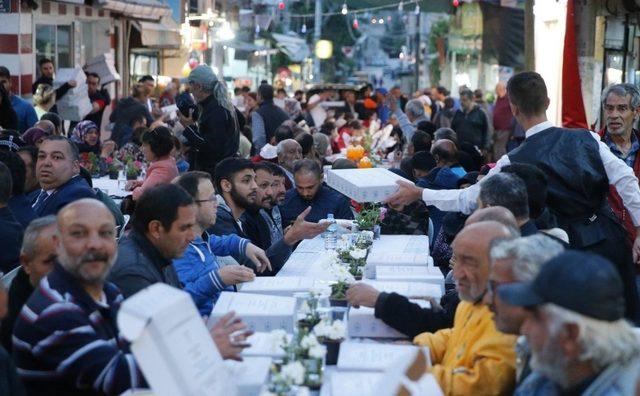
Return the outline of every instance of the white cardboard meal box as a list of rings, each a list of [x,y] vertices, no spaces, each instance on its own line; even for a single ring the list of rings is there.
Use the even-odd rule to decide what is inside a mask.
[[[376,383],[376,396],[394,396],[401,394],[411,396],[421,396],[425,395],[434,396],[441,396],[444,394],[440,386],[430,370],[431,362],[428,350],[418,348],[395,360],[385,371],[383,377],[378,379]]]
[[[157,283],[137,293],[124,301],[119,310],[117,321],[121,334],[131,342],[131,350],[154,394],[160,396],[189,395],[210,395],[215,394],[236,395],[236,387],[229,377],[220,355],[189,294],[185,292],[162,283]]]
[[[384,377],[384,373],[372,372],[352,372],[354,371],[344,372],[336,371],[330,374],[330,387],[331,391],[330,396],[352,396],[356,395],[361,396],[377,396],[378,394],[376,386],[379,381]]]
[[[367,264],[375,266],[398,265],[410,265],[423,266],[432,265],[433,262],[429,254],[429,241],[427,236],[421,235],[383,235],[372,246],[367,259]]]
[[[361,307],[358,308],[350,307],[348,313],[347,329],[349,337],[380,338],[407,338],[407,336],[386,324],[380,319],[375,317],[375,308]],[[425,300],[409,300],[419,305],[424,308],[430,308],[430,303]]]
[[[393,281],[416,282],[420,282],[434,284],[444,288],[444,276],[439,268],[431,266],[375,266],[376,280],[381,281]]]
[[[280,340],[277,340],[273,334],[264,332],[257,332],[248,337],[246,341],[250,346],[242,351],[242,356],[251,357],[283,358],[286,353],[281,344]]]
[[[229,312],[234,311],[252,331],[269,332],[276,329],[282,329],[289,333],[293,332],[295,312],[296,308],[296,299],[292,297],[286,297],[261,294],[228,292],[223,291],[215,304],[206,325],[210,328],[223,316]]]
[[[405,344],[388,344],[369,342],[360,342],[347,340],[341,344],[336,368],[340,371],[372,371],[381,372],[390,369],[398,361],[406,360],[413,356],[418,349],[424,349],[426,356],[430,356],[428,348]]]
[[[265,294],[283,296],[291,296],[295,293],[306,292],[310,291],[314,286],[314,279],[309,277],[295,276],[279,276],[277,277],[256,277],[253,281],[243,283],[239,288],[239,292],[244,293]]]
[[[410,183],[410,181],[384,168],[370,168],[368,169],[351,169],[329,170],[327,176],[326,182],[332,188],[352,199],[358,202],[380,202],[386,199],[396,192],[399,188],[396,182],[402,180]]]
[[[237,392],[238,396],[251,396],[258,395],[264,383],[267,381],[269,374],[272,361],[269,357],[247,357],[241,362],[228,360],[224,362],[226,367],[230,373],[230,377],[237,386]]]
[[[387,281],[372,280],[368,279],[364,279],[361,281],[368,284],[382,292],[392,293],[392,292],[411,298],[411,297],[420,298],[432,297],[439,300],[442,297],[444,290],[442,286],[429,283],[417,282]]]

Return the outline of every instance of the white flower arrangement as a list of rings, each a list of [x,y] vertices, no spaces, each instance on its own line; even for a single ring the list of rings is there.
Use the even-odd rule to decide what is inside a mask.
[[[332,322],[328,320],[323,320],[315,326],[313,330],[314,335],[319,338],[323,338],[336,341],[346,338],[346,326],[342,320],[336,320]]]
[[[313,334],[308,334],[303,337],[300,342],[300,347],[304,349],[304,350],[308,350],[313,347],[319,345],[319,343],[315,335]]]
[[[310,358],[319,359],[324,359],[325,356],[327,351],[325,346],[320,344],[310,347],[308,353],[308,354]]]
[[[339,264],[335,264],[330,270],[333,275],[338,282],[342,282],[351,283],[355,282],[355,279],[346,266]]]
[[[349,251],[349,254],[352,258],[357,260],[365,258],[367,254],[367,250],[365,249],[358,249],[356,248]]]
[[[297,361],[294,361],[282,366],[280,373],[282,377],[286,382],[297,385],[301,385],[304,383],[305,375],[305,369],[301,362]]]
[[[271,337],[271,343],[270,347],[272,351],[276,352],[284,349],[290,343],[291,337],[287,332],[281,329],[273,330],[269,333]]]

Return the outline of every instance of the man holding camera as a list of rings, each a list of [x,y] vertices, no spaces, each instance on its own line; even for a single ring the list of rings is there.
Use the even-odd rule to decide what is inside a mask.
[[[216,164],[225,158],[236,156],[239,146],[239,128],[235,110],[223,84],[216,76],[210,66],[200,65],[192,70],[188,78],[190,90],[198,105],[199,115],[194,117],[192,108],[188,114],[183,114],[182,109],[179,113],[180,121],[185,127],[183,134],[187,139],[192,148],[196,150],[195,159],[195,169],[207,172],[213,176]]]

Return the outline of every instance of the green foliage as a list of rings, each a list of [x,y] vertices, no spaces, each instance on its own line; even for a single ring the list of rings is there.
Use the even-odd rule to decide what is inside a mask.
[[[349,287],[349,284],[343,281],[339,281],[331,286],[331,298],[336,299],[346,299],[346,293]]]

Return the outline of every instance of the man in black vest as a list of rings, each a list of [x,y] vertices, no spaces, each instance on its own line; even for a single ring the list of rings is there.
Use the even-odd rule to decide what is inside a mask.
[[[640,239],[636,238],[632,249],[625,238],[625,231],[605,201],[610,184],[616,187],[636,227],[640,226],[640,187],[632,169],[610,152],[607,146],[599,140],[599,136],[586,130],[571,130],[555,127],[547,119],[545,113],[549,104],[546,86],[541,76],[534,72],[525,72],[514,75],[510,80],[507,89],[512,113],[521,126],[526,130],[526,138],[522,145],[501,158],[483,181],[487,179],[511,163],[523,163],[535,165],[548,176],[548,207],[558,220],[558,226],[565,230],[569,236],[571,247],[600,254],[615,263],[625,286],[626,318],[640,323],[640,306],[634,280],[633,263],[640,260]],[[400,190],[386,201],[392,205],[410,202],[422,198],[426,203],[447,211],[472,212],[477,205],[476,200],[482,182],[463,190],[431,190],[419,188],[410,183],[399,182]]]
[[[259,106],[257,110],[252,112],[251,121],[254,148],[258,151],[266,144],[270,143],[271,139],[274,135],[275,130],[285,121],[290,118],[285,111],[274,104],[274,90],[272,86],[268,84],[262,84],[258,89],[257,97],[258,95]]]

